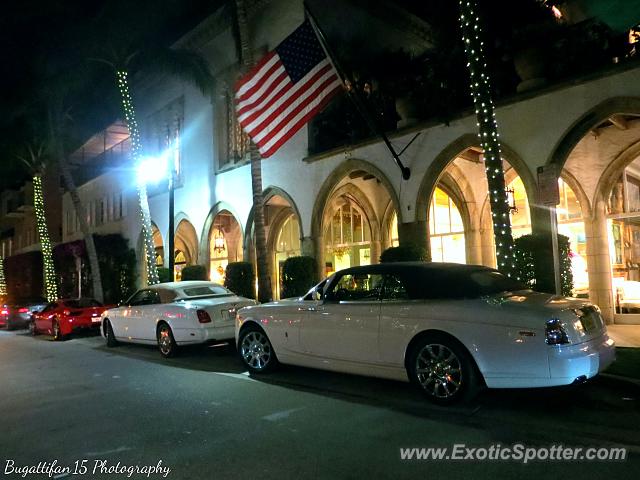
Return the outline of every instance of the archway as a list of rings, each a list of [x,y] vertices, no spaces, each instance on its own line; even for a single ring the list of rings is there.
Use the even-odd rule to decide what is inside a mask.
[[[174,269],[174,277],[176,281],[180,281],[182,276],[182,270],[185,266],[192,265],[197,263],[197,251],[198,241],[196,232],[193,226],[186,218],[179,222],[175,232],[175,241],[174,260],[175,264]]]
[[[152,222],[152,237],[155,250],[155,261],[158,268],[164,267],[164,252],[163,241],[162,236],[156,224]]]
[[[640,239],[640,208],[635,204],[640,202],[640,99],[622,99],[616,98],[604,102],[582,116],[559,142],[550,161],[564,167],[562,171],[563,178],[570,184],[580,208],[585,240],[584,252],[587,259],[588,293],[590,300],[599,305],[607,322],[640,323],[640,309],[634,307],[634,297],[640,297],[640,253],[635,246]],[[558,212],[559,232],[562,233],[561,208]]]
[[[402,222],[397,196],[388,179],[377,167],[363,160],[349,159],[334,170],[324,182],[316,199],[312,223],[312,231],[315,242],[320,275],[325,276],[337,270],[351,266],[378,262],[382,251],[398,242],[398,223]]]
[[[208,241],[209,273],[209,279],[220,284],[224,284],[227,265],[231,262],[241,261],[243,257],[242,246],[242,231],[239,223],[232,213],[227,210],[221,210],[213,218],[207,237]]]
[[[303,240],[304,236],[300,219],[298,207],[292,197],[284,190],[275,186],[269,186],[264,190],[263,195],[266,243],[271,271],[271,285],[274,298],[279,299],[282,288],[282,270],[284,262],[290,257],[304,255],[315,256],[312,248],[305,247]],[[248,227],[245,236],[245,254],[255,263],[254,221],[254,211],[252,207],[247,222]]]

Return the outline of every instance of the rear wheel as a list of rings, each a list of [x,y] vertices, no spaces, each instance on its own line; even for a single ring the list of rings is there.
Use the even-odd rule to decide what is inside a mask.
[[[118,342],[115,337],[112,326],[108,320],[105,320],[104,332],[105,334],[106,343],[107,347],[114,347],[118,345]]]
[[[409,357],[407,368],[410,379],[419,386],[427,398],[434,403],[442,405],[448,405],[464,400],[471,400],[477,392],[478,386],[478,374],[473,360],[465,348],[456,341],[445,335],[431,335],[419,340],[413,348]]]
[[[65,339],[65,335],[62,333],[59,321],[58,319],[54,319],[53,322],[52,326],[52,330],[53,340],[56,341],[62,341]]]
[[[263,330],[256,326],[250,326],[243,330],[239,339],[239,353],[243,362],[250,372],[255,373],[264,373],[270,371],[277,366],[278,361],[274,350],[267,336]]]
[[[158,345],[160,352],[163,357],[168,358],[175,356],[177,353],[178,347],[176,343],[170,327],[167,323],[162,323],[158,326],[157,333],[157,339]]]

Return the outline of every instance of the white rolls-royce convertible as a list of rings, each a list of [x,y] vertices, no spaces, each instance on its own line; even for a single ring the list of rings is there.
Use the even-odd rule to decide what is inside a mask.
[[[106,340],[107,346],[112,347],[121,342],[148,344],[157,344],[163,357],[170,357],[175,354],[178,346],[193,344],[205,344],[234,338],[234,321],[237,309],[249,305],[256,304],[254,300],[238,296],[224,287],[210,281],[184,281],[156,284],[137,291],[121,306],[107,310],[102,315],[101,332]]]
[[[532,291],[499,272],[483,266],[415,262],[401,262],[355,267],[337,272],[316,286],[305,297],[246,307],[238,311],[236,325],[236,340],[240,357],[251,373],[267,372],[280,363],[414,382],[435,403],[446,404],[472,397],[478,387],[507,388],[559,386],[583,381],[594,376],[611,364],[615,357],[614,343],[608,336],[599,308],[585,300],[561,297]]]

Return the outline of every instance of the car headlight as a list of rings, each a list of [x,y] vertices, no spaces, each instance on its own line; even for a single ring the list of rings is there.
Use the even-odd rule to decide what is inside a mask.
[[[553,318],[546,322],[545,329],[545,342],[549,345],[557,345],[566,344],[570,343],[566,332],[561,323],[559,319]]]

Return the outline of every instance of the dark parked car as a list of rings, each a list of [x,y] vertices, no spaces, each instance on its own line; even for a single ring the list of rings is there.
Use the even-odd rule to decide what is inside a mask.
[[[0,327],[4,327],[8,330],[28,327],[34,314],[40,311],[49,303],[43,298],[35,297],[37,298],[27,298],[7,303],[0,308]]]

